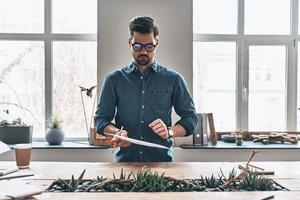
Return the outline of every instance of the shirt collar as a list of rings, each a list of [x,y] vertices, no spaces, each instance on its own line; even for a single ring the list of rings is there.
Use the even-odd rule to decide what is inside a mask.
[[[129,73],[130,73],[136,70],[137,70],[137,66],[133,61],[124,69]],[[158,72],[159,66],[157,62],[155,61],[149,66],[156,72]]]

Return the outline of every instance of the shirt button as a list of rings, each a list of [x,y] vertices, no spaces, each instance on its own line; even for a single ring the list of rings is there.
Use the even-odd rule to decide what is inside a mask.
[[[145,91],[142,91],[143,94],[145,94]]]
[[[141,123],[144,123],[144,121],[141,121]]]
[[[141,107],[144,108],[144,105]]]
[[[143,140],[143,137],[140,137],[141,140]]]
[[[141,154],[144,152],[140,151],[140,155]]]
[[[143,79],[143,76],[139,77],[142,79]]]

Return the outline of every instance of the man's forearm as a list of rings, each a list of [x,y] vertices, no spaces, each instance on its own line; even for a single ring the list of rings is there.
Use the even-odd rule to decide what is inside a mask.
[[[178,124],[175,125],[171,127],[171,128],[173,132],[173,137],[184,137],[186,135],[186,131],[184,127],[182,125]]]

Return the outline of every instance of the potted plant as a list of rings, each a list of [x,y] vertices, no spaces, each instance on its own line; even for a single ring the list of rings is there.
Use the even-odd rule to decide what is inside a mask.
[[[33,142],[32,141],[33,126],[29,126],[22,121],[21,118],[17,118],[17,119],[11,121],[5,120],[0,121],[0,141],[1,141],[7,144],[29,143]],[[7,109],[7,115],[9,111]]]
[[[56,115],[50,115],[47,120],[48,124],[48,129],[47,129],[45,138],[47,142],[51,145],[60,145],[63,141],[65,137],[65,134],[62,128],[62,126],[63,120]]]

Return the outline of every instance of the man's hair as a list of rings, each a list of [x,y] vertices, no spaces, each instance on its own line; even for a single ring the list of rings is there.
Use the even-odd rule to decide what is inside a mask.
[[[148,16],[137,16],[130,21],[129,26],[129,32],[130,36],[133,36],[134,32],[145,33],[151,33],[153,32],[155,38],[159,33],[159,28],[154,19]]]

